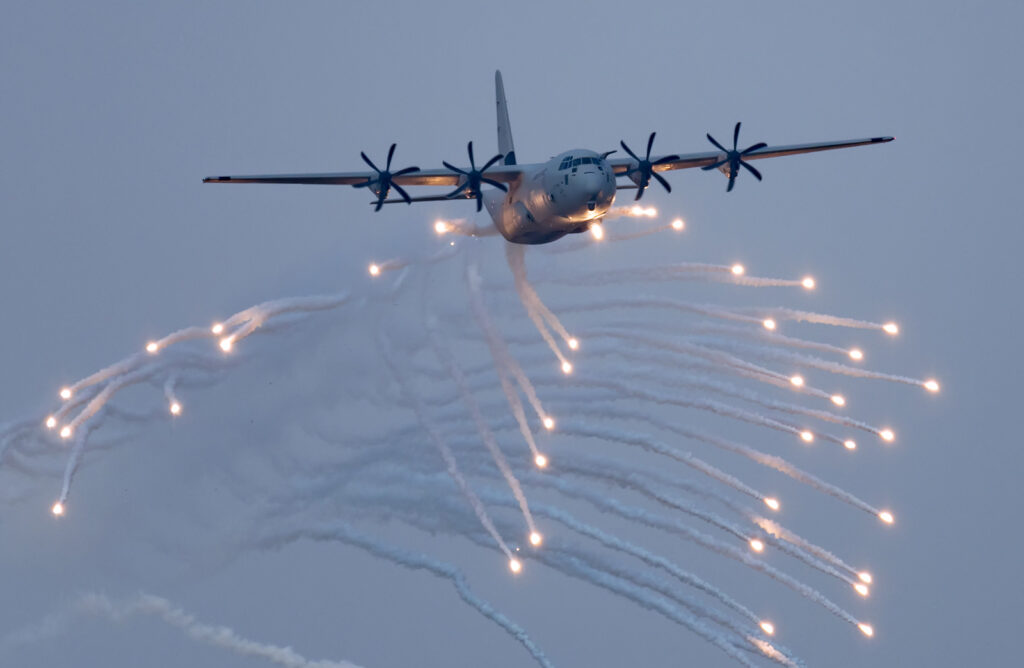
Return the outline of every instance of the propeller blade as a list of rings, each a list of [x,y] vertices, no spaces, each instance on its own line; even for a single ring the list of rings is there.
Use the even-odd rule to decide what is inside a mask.
[[[375,208],[375,212],[379,212],[380,211],[382,207],[384,202],[384,199],[385,198],[381,197],[377,200]]]
[[[469,140],[467,147],[469,157],[472,171],[476,171],[473,148],[473,142]]]
[[[655,172],[652,172],[652,176],[669,192],[671,193],[671,187],[669,183],[659,174]]]
[[[608,156],[618,151],[616,150],[610,150],[612,151],[607,151],[602,153],[601,156],[602,159],[607,159]]]
[[[488,169],[494,164],[503,158],[503,154],[498,154],[489,160],[480,170],[481,173]]]
[[[478,196],[476,199],[476,211],[479,212],[482,210],[483,202],[482,203],[482,198]]]
[[[649,184],[649,178],[645,176],[637,186],[637,193],[633,201],[639,201],[643,195]]]
[[[731,170],[730,174],[727,188],[727,192],[731,192],[734,186],[738,171],[739,170]]]
[[[649,137],[647,145],[646,158],[649,162],[651,150],[656,133],[652,132]]]
[[[361,152],[360,154],[362,158],[373,170],[379,174],[381,172],[365,153],[366,152]]]
[[[446,161],[442,161],[442,164],[448,169],[455,172],[465,175],[468,173],[461,169],[452,165]]]
[[[505,192],[508,192],[508,189],[506,185],[500,182],[485,177],[481,179],[483,183],[486,183],[495,187]]]
[[[640,160],[624,142],[625,141],[620,141],[620,144],[622,147],[635,161],[640,162]]]
[[[387,158],[386,166],[385,171],[390,171],[391,162],[396,148],[396,143],[393,143],[390,147]]]
[[[404,174],[421,171],[418,166],[411,166],[392,173],[392,177],[396,177]]]
[[[667,163],[675,161],[679,159],[679,155],[672,155],[666,156],[657,160],[652,163],[652,165],[658,165]]]
[[[762,176],[760,172],[755,168],[745,162],[740,161],[739,165],[746,169],[752,173],[758,181],[762,181]]]
[[[743,156],[767,146],[766,142],[760,142],[749,147],[740,153],[741,156]]]
[[[710,171],[716,169],[725,164],[728,160],[721,160],[701,168],[704,171]]]
[[[728,150],[726,149],[716,140],[708,133],[706,135],[709,141],[715,146],[723,152],[728,153]]]
[[[468,181],[462,184],[457,188],[445,197],[451,198],[455,198],[458,194],[467,189],[469,185]]]
[[[411,197],[408,194],[402,187],[396,184],[392,184],[394,189],[399,193],[406,202],[406,203],[411,205],[412,201]]]
[[[733,150],[736,150],[741,123],[737,122],[734,129],[734,143]]]

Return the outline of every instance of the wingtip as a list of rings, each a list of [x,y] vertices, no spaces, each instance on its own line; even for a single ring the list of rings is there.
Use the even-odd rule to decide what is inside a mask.
[[[220,182],[228,182],[232,180],[232,177],[228,176],[217,176],[215,177],[207,177],[203,178],[203,183]]]
[[[876,137],[872,139],[873,142],[878,143],[885,143],[893,141],[895,137],[889,136],[884,136],[882,137]]]

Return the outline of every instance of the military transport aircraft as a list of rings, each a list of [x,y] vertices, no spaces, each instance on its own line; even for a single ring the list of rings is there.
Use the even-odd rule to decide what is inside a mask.
[[[266,183],[344,185],[370,189],[376,196],[376,211],[388,203],[475,199],[478,213],[485,204],[497,230],[510,242],[522,244],[541,244],[554,241],[568,234],[584,232],[610,210],[618,189],[636,189],[635,201],[640,199],[653,179],[671,193],[671,186],[660,172],[698,167],[706,171],[717,169],[728,177],[727,191],[731,191],[742,168],[760,181],[763,175],[747,161],[767,158],[889,142],[892,136],[769,147],[763,141],[738,150],[740,123],[735,125],[731,150],[707,134],[716,151],[685,154],[651,155],[655,134],[651,132],[643,158],[620,140],[621,147],[628,157],[608,159],[614,151],[599,152],[583,149],[568,150],[542,163],[517,164],[501,73],[495,72],[497,115],[498,154],[478,166],[475,161],[472,141],[467,145],[469,168],[442,162],[444,168],[426,169],[408,167],[392,171],[391,165],[396,146],[392,143],[382,170],[363,152],[361,157],[373,171],[354,172],[206,177],[203,183]],[[412,198],[402,186],[445,186],[454,189],[446,194]],[[626,177],[631,183],[617,185],[617,177]],[[400,198],[387,199],[393,189]]]

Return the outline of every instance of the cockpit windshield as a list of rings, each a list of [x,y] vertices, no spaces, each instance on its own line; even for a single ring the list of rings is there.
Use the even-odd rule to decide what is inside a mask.
[[[559,171],[568,169],[571,167],[576,167],[589,164],[600,165],[601,163],[601,158],[588,156],[578,157],[566,156],[562,161],[559,167]]]

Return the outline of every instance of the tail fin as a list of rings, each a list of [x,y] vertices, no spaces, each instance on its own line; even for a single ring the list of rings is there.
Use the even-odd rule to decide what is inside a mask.
[[[497,69],[495,77],[497,115],[497,126],[498,148],[499,153],[504,154],[504,165],[516,165],[516,160],[508,113],[508,108],[501,73]]]

